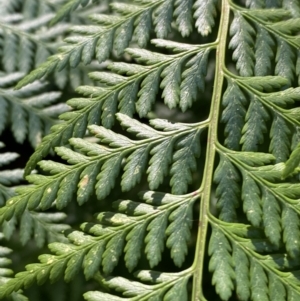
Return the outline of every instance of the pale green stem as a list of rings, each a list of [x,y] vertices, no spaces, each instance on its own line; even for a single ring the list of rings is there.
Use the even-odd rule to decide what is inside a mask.
[[[202,288],[205,248],[207,236],[208,222],[208,215],[210,204],[214,166],[218,127],[218,123],[224,77],[223,68],[225,64],[226,44],[229,22],[230,12],[230,6],[228,0],[223,0],[221,8],[221,17],[217,41],[218,45],[216,49],[216,62],[214,86],[213,94],[212,98],[210,115],[208,120],[210,124],[208,134],[206,163],[204,173],[203,186],[203,197],[201,201],[201,207],[199,221],[199,227],[195,257],[195,260],[193,265],[194,271],[192,301],[202,301],[206,300],[203,294]]]

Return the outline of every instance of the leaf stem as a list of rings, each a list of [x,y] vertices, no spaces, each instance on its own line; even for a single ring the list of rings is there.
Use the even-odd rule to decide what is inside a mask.
[[[216,49],[216,69],[213,94],[209,119],[210,124],[208,133],[207,150],[207,158],[204,173],[204,177],[202,186],[203,188],[203,197],[201,203],[201,207],[199,221],[199,228],[197,240],[197,244],[195,254],[195,260],[193,264],[194,271],[192,300],[195,301],[206,300],[203,294],[202,285],[204,265],[204,257],[208,224],[208,217],[211,195],[211,191],[214,167],[215,155],[217,138],[219,114],[224,76],[223,68],[225,64],[226,45],[230,13],[230,5],[228,0],[223,0],[221,8],[221,17],[217,41],[218,45]]]

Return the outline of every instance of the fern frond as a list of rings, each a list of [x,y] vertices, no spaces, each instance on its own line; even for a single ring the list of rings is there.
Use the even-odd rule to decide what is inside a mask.
[[[59,242],[59,238],[49,245],[52,254],[39,255],[39,263],[31,263],[1,288],[0,299],[20,289],[62,278],[68,283],[82,270],[87,280],[96,280],[101,288],[85,293],[84,298],[89,301],[108,300],[206,300],[205,278],[208,274],[220,300],[225,301],[233,299],[257,301],[290,301],[299,299],[300,200],[299,167],[300,124],[298,101],[300,97],[300,89],[296,85],[299,80],[300,68],[298,4],[293,1],[279,0],[215,1],[139,0],[112,3],[110,14],[95,14],[90,17],[95,25],[77,26],[72,29],[74,35],[68,36],[62,49],[21,81],[18,87],[58,70],[65,72],[67,66],[77,67],[82,62],[89,64],[96,58],[101,62],[113,56],[114,61],[107,62],[101,72],[93,72],[88,75],[98,86],[81,86],[76,91],[84,96],[67,101],[74,110],[60,115],[62,122],[52,127],[51,133],[45,137],[27,165],[27,175],[38,164],[41,172],[28,175],[27,179],[32,185],[19,188],[14,196],[0,210],[0,220],[11,232],[18,217],[23,219],[29,230],[23,234],[22,240],[28,240],[34,218],[42,220],[46,215],[31,214],[31,210],[64,209],[76,201],[87,208],[91,200],[107,200],[118,194],[120,186],[121,200],[101,205],[95,219],[86,219],[79,230],[73,230],[68,235],[68,241]],[[133,117],[146,118],[160,113],[150,113],[155,101],[164,101],[164,110],[178,108],[184,112],[207,96],[210,92],[207,82],[213,86],[213,92],[204,112],[202,106],[195,106],[195,123],[174,123],[163,119],[138,120]],[[57,20],[90,1],[66,1]],[[134,192],[140,182],[146,191],[142,195],[143,203],[127,196],[127,192]],[[173,273],[166,272],[168,268],[161,264],[168,247]],[[53,147],[60,159],[40,161]],[[154,52],[154,47],[146,47],[151,34],[157,36],[151,42],[162,51]],[[192,264],[188,258],[190,247],[196,247]],[[216,32],[211,30],[217,16],[219,28]],[[198,45],[191,39],[187,42],[187,35],[196,36]],[[193,181],[198,183],[198,189],[190,189]],[[209,257],[208,272],[206,268],[206,249]],[[196,225],[194,214],[199,214]],[[93,137],[87,137],[87,128]],[[134,41],[141,47],[135,49]]]
[[[300,152],[299,145],[296,145],[298,146],[294,149],[289,158],[285,164],[285,167],[282,174],[282,177],[285,178],[293,173],[298,168],[300,161]]]
[[[226,156],[227,165],[220,164],[218,173],[215,175],[218,186],[217,190],[218,194],[218,202],[220,209],[219,218],[225,221],[238,221],[236,214],[234,219],[230,218],[222,213],[225,210],[233,215],[235,211],[235,208],[239,206],[241,196],[243,203],[243,208],[249,222],[254,226],[258,227],[264,224],[263,227],[266,235],[273,245],[279,247],[283,239],[281,236],[281,224],[284,224],[284,236],[287,237],[287,221],[283,212],[286,212],[286,205],[292,208],[291,214],[295,214],[295,218],[299,218],[299,209],[295,202],[299,196],[299,183],[282,183],[281,178],[284,167],[284,164],[280,163],[275,165],[258,166],[258,167],[249,166],[246,168],[245,162],[243,156],[234,159],[235,156],[233,152],[232,155]],[[223,177],[224,173],[228,173],[229,163],[237,174],[237,168],[243,175],[243,186],[242,191],[232,187],[237,187],[237,180],[231,176],[229,182],[223,185],[218,179]],[[223,201],[231,190],[235,191],[235,207],[229,202]],[[291,247],[290,242],[289,245],[285,245],[290,256],[293,257],[297,247]],[[297,239],[293,243],[298,244]],[[266,163],[270,162],[268,157]],[[294,223],[296,227],[298,222]],[[288,242],[285,237],[284,241]]]
[[[20,72],[27,73],[41,64],[51,55],[56,52],[56,50],[61,44],[61,39],[66,36],[69,24],[65,23],[49,28],[48,23],[53,17],[58,5],[61,1],[40,2],[35,0],[31,1],[28,0],[13,6],[4,7],[0,19],[0,44],[1,48],[0,55],[0,68],[7,73]],[[53,79],[58,87],[63,88],[68,84],[76,88],[80,84],[86,84],[90,82],[84,74],[85,68],[80,69],[73,70],[71,75],[68,69],[61,73],[55,72]],[[6,1],[1,0],[0,5]],[[4,13],[7,9],[7,14]]]
[[[57,241],[65,241],[66,239],[62,232],[70,227],[69,226],[61,223],[66,219],[66,215],[63,213],[44,213],[25,210],[20,220],[20,228],[19,233],[21,244],[24,245],[33,237],[38,247],[43,247],[48,240],[48,242]],[[3,207],[6,201],[15,195],[16,185],[19,185],[23,178],[23,169],[16,169],[12,170],[0,170],[0,207]],[[15,231],[15,227],[17,223],[17,219],[11,219],[13,220],[3,223],[3,233],[6,239],[9,239]],[[0,155],[0,167],[13,161],[19,156],[15,153],[11,153],[7,152]],[[4,146],[1,142],[0,147]]]
[[[271,141],[270,144],[270,150],[276,157],[277,162],[281,162],[287,160],[289,151],[292,147],[292,141],[289,139],[290,131],[295,132],[299,122],[293,110],[292,111],[284,109],[289,103],[293,103],[299,97],[298,88],[291,88],[280,92],[266,93],[258,92],[262,90],[269,90],[276,87],[283,87],[289,82],[283,78],[269,77],[264,78],[268,80],[264,82],[262,80],[258,81],[253,85],[251,78],[238,79],[234,85],[229,78],[227,90],[223,97],[223,105],[228,106],[222,115],[222,121],[226,123],[225,134],[227,137],[225,141],[226,146],[232,149],[240,149],[239,144],[243,144],[242,149],[246,151],[250,151],[257,150],[260,144],[264,143],[264,134],[267,130],[266,123],[270,118],[268,110],[273,113],[272,120],[273,118],[272,128],[270,134]],[[228,97],[238,100],[240,102],[232,102],[228,105]],[[250,102],[246,115],[245,113],[245,106]],[[250,95],[250,100],[244,93]],[[243,126],[243,118],[245,118],[245,123]],[[229,130],[229,126],[235,127]],[[253,89],[259,89],[255,92]]]
[[[67,216],[63,213],[52,213],[48,212],[46,213],[30,211],[26,210],[22,216],[20,220],[20,229],[19,231],[20,241],[22,245],[26,245],[32,237],[35,241],[37,247],[41,248],[46,244],[54,241],[58,241],[65,242],[66,240],[63,232],[71,227],[63,223]]]
[[[10,186],[15,184],[19,184],[22,178],[23,171],[18,169],[13,170],[0,171],[0,208],[4,205],[5,201],[14,195],[14,188]],[[11,254],[12,250],[6,247],[2,243],[2,241],[6,235],[14,230],[14,221],[11,225],[10,229],[6,229],[5,224],[3,225],[3,229],[4,233],[0,232],[0,288],[4,285],[12,278],[14,273],[9,267],[11,260],[7,257]],[[11,153],[8,152],[0,154],[0,167],[10,163],[15,160],[19,156],[15,153]],[[18,290],[9,295],[12,300],[20,300],[24,301],[29,300],[21,293],[23,292]],[[4,143],[0,142],[0,148],[4,147]]]
[[[275,62],[273,60],[274,39],[277,43],[277,51],[275,61],[276,66],[275,70],[275,74],[289,79],[291,85],[295,78],[294,70],[295,60],[295,49],[299,49],[299,42],[292,34],[293,30],[297,32],[299,23],[296,18],[283,21],[280,19],[287,16],[288,12],[280,9],[276,10],[244,10],[236,6],[234,7],[235,18],[231,25],[231,32],[232,37],[229,46],[234,50],[232,59],[236,61],[236,67],[241,76],[249,76],[253,74],[254,56],[252,45],[257,44],[255,73],[259,76],[262,72],[264,75],[268,74],[271,62]],[[257,34],[255,43],[253,38],[256,33],[254,29],[249,21],[254,21],[256,25]],[[263,47],[271,51],[259,52]],[[257,8],[261,7],[261,4],[253,4]],[[265,61],[262,57],[266,57]],[[285,67],[290,65],[290,68]],[[248,5],[251,5],[251,1]]]
[[[33,147],[35,147],[39,144],[43,136],[44,136],[48,133],[51,126],[56,123],[56,119],[58,115],[69,109],[65,104],[53,104],[60,98],[61,92],[54,92],[50,93],[46,91],[47,84],[43,84],[38,82],[34,83],[24,89],[17,91],[15,91],[10,87],[23,75],[19,73],[13,73],[11,74],[1,74],[0,81],[0,104],[1,108],[0,113],[0,135],[8,125],[9,125],[15,138],[18,143],[23,143],[27,137]]]
[[[21,88],[29,83],[48,75],[55,70],[63,70],[68,64],[72,67],[76,67],[81,61],[88,65],[94,57],[101,63],[110,57],[111,52],[114,50],[117,55],[121,55],[128,46],[131,40],[137,41],[139,47],[145,47],[149,40],[151,29],[153,27],[157,38],[166,38],[171,30],[171,23],[174,15],[178,29],[182,36],[189,35],[193,27],[192,10],[194,1],[157,0],[155,1],[136,1],[132,4],[112,3],[111,6],[116,13],[108,18],[106,15],[98,14],[89,16],[96,25],[83,27],[74,27],[72,31],[78,35],[65,39],[66,45],[60,48],[60,53],[52,56],[43,64],[19,82],[16,88]],[[199,15],[198,9],[194,15],[199,32],[206,36],[211,29],[214,24],[213,20],[216,13],[206,9]],[[59,13],[58,18],[81,4],[79,3],[87,4],[87,1],[72,0],[66,4],[66,7]],[[208,0],[203,4],[204,8],[216,9],[216,0]],[[207,18],[206,23],[198,22],[199,18]],[[196,9],[199,5],[197,0],[194,4]]]
[[[41,263],[28,266],[28,271],[16,275],[16,279],[9,282],[0,293],[0,297],[6,295],[15,290],[24,286],[28,287],[36,279],[40,285],[49,278],[53,282],[63,275],[66,281],[70,281],[78,272],[82,266],[87,279],[93,278],[100,268],[104,274],[110,274],[117,264],[124,248],[124,259],[129,272],[137,266],[145,242],[145,251],[151,267],[157,266],[161,259],[161,254],[165,246],[169,248],[175,264],[181,266],[187,253],[187,244],[190,238],[190,230],[192,226],[192,208],[196,198],[193,194],[179,196],[149,191],[144,193],[142,197],[147,204],[134,202],[129,200],[113,202],[113,206],[117,209],[117,212],[108,212],[100,213],[97,217],[98,223],[86,223],[81,225],[82,231],[74,231],[67,236],[71,243],[65,244],[56,242],[48,246],[55,255],[44,255],[40,256]],[[134,250],[136,257],[130,256]],[[177,279],[182,281],[182,277]]]
[[[232,38],[229,45],[230,48],[234,49],[233,56],[233,60],[237,61],[236,66],[237,70],[240,72],[241,76],[251,76],[253,73],[254,59],[254,55],[253,48],[254,42],[253,40],[254,30],[250,24],[245,20],[241,14],[236,13],[233,21],[231,25],[230,32]]]
[[[298,265],[298,261],[284,261],[286,254],[276,254],[276,260],[273,261],[269,256],[263,255],[259,255],[255,252],[270,252],[273,246],[265,239],[256,240],[253,236],[255,230],[237,223],[234,230],[231,224],[217,222],[216,220],[211,220],[214,225],[213,230],[215,234],[210,242],[210,252],[212,256],[210,263],[210,269],[214,274],[214,280],[220,295],[223,300],[227,300],[231,295],[234,288],[238,291],[239,297],[245,300],[251,296],[252,300],[269,300],[271,296],[277,301],[279,295],[283,300],[296,299],[300,297],[297,285],[298,280],[294,274],[289,271],[292,267],[296,268]],[[252,231],[251,240],[245,239]],[[277,286],[275,291],[274,282]],[[218,242],[215,238],[219,238]]]
[[[97,291],[90,291],[84,294],[85,300],[92,301],[109,300],[114,301],[133,300],[138,297],[141,300],[157,300],[163,296],[164,300],[172,301],[170,300],[181,301],[179,300],[188,301],[188,291],[187,287],[190,276],[190,271],[185,271],[177,275],[175,274],[162,273],[154,271],[142,270],[136,273],[136,277],[145,282],[149,282],[152,284],[145,284],[140,282],[127,280],[126,278],[120,277],[111,277],[107,278],[99,276],[97,278],[98,282],[110,288],[120,292],[128,298],[121,298],[110,294]]]
[[[63,19],[67,16],[73,11],[77,9],[79,6],[84,7],[91,3],[91,2],[94,4],[99,4],[100,1],[98,0],[91,0],[93,1],[87,0],[68,0],[58,11],[55,16],[51,21],[51,24],[52,26]]]
[[[12,250],[6,247],[0,245],[0,289],[8,282],[13,275],[13,271],[9,268],[10,263],[11,265],[11,261],[8,257],[12,251]],[[13,292],[10,296],[9,300],[20,301],[26,301],[29,299],[23,295],[21,290],[17,292]],[[4,237],[4,236],[0,231],[0,242]]]
[[[42,176],[34,174],[27,177],[30,182],[36,184],[36,187],[21,188],[20,193],[22,194],[11,199],[4,208],[0,209],[1,219],[9,219],[15,214],[19,217],[27,207],[31,210],[39,206],[44,210],[52,206],[53,201],[58,208],[63,208],[72,200],[73,196],[77,191],[77,200],[79,204],[86,203],[94,190],[99,200],[108,196],[115,183],[117,176],[120,174],[123,160],[123,172],[121,184],[123,191],[127,191],[140,182],[141,176],[145,173],[149,154],[151,154],[150,165],[147,170],[150,189],[156,189],[168,174],[166,166],[171,166],[170,173],[171,178],[170,183],[174,194],[183,194],[187,192],[187,188],[191,181],[191,174],[196,168],[195,158],[200,157],[200,147],[199,140],[201,132],[206,128],[206,122],[192,125],[182,124],[180,128],[175,131],[166,124],[165,131],[161,132],[140,123],[125,115],[118,113],[118,117],[122,126],[142,140],[133,140],[98,126],[90,126],[91,132],[100,139],[102,145],[95,145],[77,137],[70,140],[71,145],[78,149],[80,153],[64,147],[57,147],[56,152],[71,165],[60,164],[50,161],[42,161],[40,167],[44,170],[53,174],[53,176]],[[153,120],[153,126],[161,126],[160,121]],[[182,174],[183,165],[186,171]]]
[[[33,21],[26,20],[22,21],[22,15],[19,24],[15,24],[14,15],[12,14],[10,19],[7,15],[3,22],[0,21],[0,45],[2,46],[1,57],[2,65],[4,70],[9,73],[19,71],[26,73],[36,67],[53,52],[53,46],[48,42],[57,36],[57,34],[65,31],[67,27],[55,28],[45,34],[45,27],[49,21],[53,16],[53,14],[45,14]]]
[[[23,170],[19,169],[14,169],[16,170],[10,170],[0,171],[0,208],[4,205],[6,200],[7,200],[14,195],[14,193],[12,186],[20,183],[23,177]],[[15,153],[9,152],[5,152],[7,153],[1,153],[0,156],[0,167],[1,167],[10,163],[16,159],[19,155]],[[4,143],[0,142],[0,148],[4,148]]]
[[[26,169],[27,174],[32,170],[38,161],[48,153],[51,148],[61,143],[66,143],[71,136],[82,137],[85,133],[88,124],[99,124],[101,119],[104,126],[109,128],[113,125],[117,108],[120,112],[131,116],[137,111],[142,118],[150,111],[160,86],[163,90],[163,96],[167,105],[171,108],[179,106],[183,111],[190,107],[204,87],[207,62],[209,51],[212,46],[210,45],[199,48],[195,46],[186,46],[178,44],[181,48],[181,52],[177,54],[168,56],[143,50],[135,49],[128,49],[128,53],[136,57],[137,61],[145,63],[147,66],[138,66],[134,64],[116,63],[109,64],[109,69],[113,70],[118,70],[118,74],[114,74],[103,72],[94,72],[90,74],[91,79],[99,82],[105,86],[99,87],[80,87],[76,90],[81,93],[90,98],[77,98],[67,102],[77,110],[60,116],[65,122],[56,126],[51,129],[51,134],[45,137],[28,163]],[[169,45],[166,41],[164,45]]]

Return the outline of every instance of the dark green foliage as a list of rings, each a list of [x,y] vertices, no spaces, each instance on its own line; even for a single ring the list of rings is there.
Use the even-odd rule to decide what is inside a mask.
[[[1,244],[8,246],[0,247],[0,299],[25,300],[28,292],[34,301],[44,294],[52,301],[82,298],[88,301],[186,301],[191,300],[294,301],[300,298],[299,268],[300,240],[300,186],[299,182],[300,140],[299,80],[300,76],[300,6],[298,0],[139,0],[105,1],[91,0],[0,1],[0,135],[6,134],[9,127],[17,144],[29,142],[35,149],[25,167],[25,181],[21,169],[0,171],[0,204]],[[8,266],[14,258],[27,253],[24,246],[39,259],[26,258],[25,269],[14,276]],[[49,281],[63,286],[65,281],[73,294],[44,293]],[[0,169],[5,164],[12,164],[17,157],[15,152],[5,151],[0,157]],[[40,250],[48,242],[49,251]],[[16,265],[25,263],[18,258]]]
[[[0,101],[1,105],[0,122],[0,134],[9,125],[14,136],[17,142],[23,143],[27,137],[33,147],[36,147],[41,141],[42,136],[48,133],[51,126],[56,122],[55,118],[60,114],[69,109],[67,107],[61,104],[55,105],[51,105],[52,103],[57,101],[60,96],[60,92],[53,92],[51,93],[46,90],[47,84],[42,84],[37,82],[18,91],[12,91],[13,84],[17,82],[22,77],[22,73],[9,73],[11,74],[2,73],[0,79]]]

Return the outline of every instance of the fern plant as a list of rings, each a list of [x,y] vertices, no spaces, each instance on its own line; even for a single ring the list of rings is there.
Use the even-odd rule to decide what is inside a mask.
[[[73,282],[77,274],[83,273],[87,283],[83,298],[88,301],[155,300],[216,300],[291,301],[299,299],[300,237],[299,203],[300,121],[297,103],[300,98],[300,3],[295,0],[150,0],[100,1],[70,0],[64,2],[57,11],[49,26],[59,27],[61,20],[72,17],[80,7],[89,7],[91,23],[72,26],[61,47],[18,82],[14,91],[7,91],[6,99],[28,88],[28,84],[54,76],[71,68],[77,72],[83,63],[89,66],[100,66],[99,70],[87,74],[96,85],[82,85],[75,88],[79,96],[66,102],[73,109],[60,115],[59,120],[36,148],[25,168],[25,175],[29,185],[22,185],[0,210],[0,221],[8,229],[20,219],[21,242],[26,243],[31,235],[32,227],[26,226],[32,217],[66,213],[71,220],[78,205],[84,208],[72,224],[73,230],[64,232],[68,240],[61,240],[57,232],[48,246],[51,254],[41,252],[38,263],[32,263],[0,287],[0,298],[8,297],[35,284],[43,285],[47,280]],[[215,295],[207,287],[207,278],[215,288]],[[107,2],[110,6],[102,13],[97,13]],[[49,159],[52,149],[58,156]],[[17,136],[21,130],[13,127]],[[29,127],[29,138],[34,128]]]

